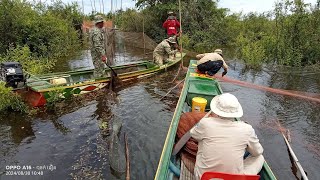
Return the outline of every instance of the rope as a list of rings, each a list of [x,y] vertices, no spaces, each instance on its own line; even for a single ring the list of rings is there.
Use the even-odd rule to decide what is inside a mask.
[[[160,101],[165,98],[168,94],[170,94],[172,90],[179,86],[183,81],[184,83],[185,78],[182,80],[173,87],[171,88],[170,89],[167,93],[167,94],[164,95],[159,101]]]

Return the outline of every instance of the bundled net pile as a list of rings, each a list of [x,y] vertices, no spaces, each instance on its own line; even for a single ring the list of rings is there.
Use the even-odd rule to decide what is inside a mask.
[[[198,112],[188,112],[181,115],[177,131],[177,138],[178,140],[196,124],[206,115],[206,113]],[[198,144],[196,140],[192,138],[190,138],[182,150],[182,154],[181,156],[184,163],[187,169],[191,172],[193,172],[194,166],[194,164],[196,160],[196,156],[198,148]]]

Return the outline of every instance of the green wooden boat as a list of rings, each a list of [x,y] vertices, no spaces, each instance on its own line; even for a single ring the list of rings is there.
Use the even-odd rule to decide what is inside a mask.
[[[111,70],[108,68],[105,69],[106,76],[101,78],[93,78],[93,70],[73,71],[54,73],[47,74],[38,76],[32,76],[26,80],[26,89],[17,91],[19,93],[23,96],[27,103],[35,107],[42,106],[46,104],[46,99],[50,98],[53,93],[50,92],[57,92],[63,98],[69,97],[73,95],[77,95],[87,93],[93,91],[98,90],[108,85],[110,81],[111,77]],[[185,55],[185,53],[177,53],[175,58],[169,59],[169,62],[161,66],[159,66],[154,63],[149,61],[145,61],[133,62],[116,66],[112,66],[112,69],[118,74],[118,78],[123,82],[135,79],[146,77],[165,70],[181,61],[181,60]]]
[[[204,75],[196,73],[196,60],[191,60],[185,80],[184,86],[180,95],[172,120],[171,124],[169,128],[160,159],[155,177],[155,180],[167,180],[178,179],[176,175],[179,171],[186,174],[184,168],[180,169],[181,161],[181,157],[176,157],[171,155],[175,142],[176,135],[177,129],[179,122],[180,117],[182,113],[191,111],[191,103],[193,97],[202,97],[207,99],[207,103],[206,110],[209,111],[211,99],[215,96],[221,94],[222,92],[221,88],[217,80],[212,78],[207,77]],[[276,180],[276,178],[272,171],[266,162],[265,162],[261,171],[259,174],[261,180]],[[186,179],[192,179],[191,177]]]

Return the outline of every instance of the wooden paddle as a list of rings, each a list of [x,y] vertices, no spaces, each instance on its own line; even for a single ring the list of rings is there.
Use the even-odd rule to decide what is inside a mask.
[[[113,90],[115,86],[115,79],[120,79],[116,76],[118,76],[116,72],[115,72],[111,66],[109,66],[105,61],[106,66],[111,69],[111,74],[110,78],[109,89]]]
[[[283,132],[281,132],[287,147],[291,157],[292,157],[293,160],[295,165],[297,166],[297,168],[299,171],[301,175],[301,178],[299,179],[308,180],[308,178],[303,168],[302,167],[302,166],[296,156],[292,148],[291,147],[289,142],[287,138],[286,137]]]
[[[191,129],[195,127],[197,124],[194,126],[187,132],[181,137],[174,147],[172,154],[172,156],[175,156],[182,148],[187,142],[191,137],[191,132],[190,134]],[[203,119],[208,117],[211,113],[212,111],[210,110],[199,122]]]
[[[113,75],[116,77],[118,76],[116,72],[115,72],[111,66],[109,66],[105,61],[106,66],[110,69],[111,69]]]

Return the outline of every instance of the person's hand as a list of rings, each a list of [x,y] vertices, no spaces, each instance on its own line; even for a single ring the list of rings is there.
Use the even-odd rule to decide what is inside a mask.
[[[226,69],[222,74],[222,77],[224,77],[227,73]]]
[[[106,62],[107,59],[106,56],[102,56],[101,58],[102,62]]]

